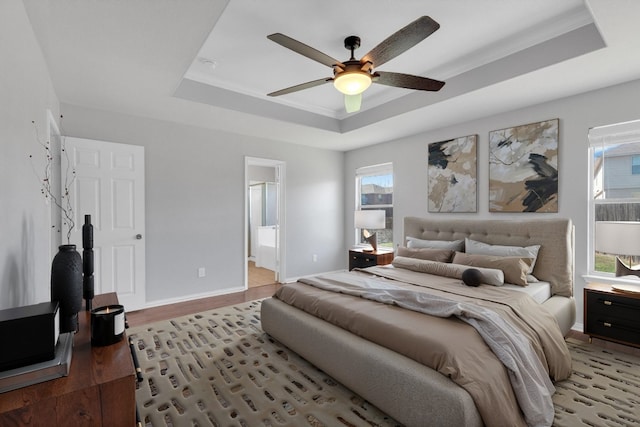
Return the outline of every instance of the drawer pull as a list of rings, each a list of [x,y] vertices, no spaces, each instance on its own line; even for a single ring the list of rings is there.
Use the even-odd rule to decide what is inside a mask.
[[[604,305],[612,305],[612,302],[608,300],[605,300],[603,301]]]
[[[611,327],[612,325],[612,324],[607,322],[603,322],[603,325],[606,327]]]

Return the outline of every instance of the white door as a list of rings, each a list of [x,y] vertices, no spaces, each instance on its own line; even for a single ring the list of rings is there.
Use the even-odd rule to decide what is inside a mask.
[[[64,143],[66,148],[62,155],[62,171],[70,164],[75,168],[76,179],[70,190],[70,199],[73,207],[76,224],[72,232],[71,242],[76,244],[78,251],[82,253],[82,231],[85,215],[91,215],[91,222],[93,226],[94,256],[95,294],[116,292],[120,303],[125,306],[125,311],[131,311],[145,307],[145,236],[144,169],[144,147],[78,138],[64,137]]]

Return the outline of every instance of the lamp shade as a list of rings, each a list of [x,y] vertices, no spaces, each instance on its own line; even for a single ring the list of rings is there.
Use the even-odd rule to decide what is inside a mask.
[[[345,107],[345,111],[348,113],[359,111],[361,107],[362,95],[363,94],[358,94],[356,95],[344,95]]]
[[[385,210],[359,210],[354,212],[354,224],[355,228],[364,229],[383,229],[386,227],[385,220]]]
[[[624,221],[595,221],[595,247],[596,251],[604,253],[619,255],[636,256],[640,256],[640,222]]]
[[[360,71],[353,71],[351,72],[343,72],[336,76],[334,80],[334,86],[337,90],[346,95],[355,95],[360,94],[366,90],[371,85],[372,81],[371,77],[368,73]]]

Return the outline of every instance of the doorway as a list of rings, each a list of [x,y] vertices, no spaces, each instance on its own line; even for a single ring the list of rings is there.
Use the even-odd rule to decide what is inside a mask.
[[[246,214],[245,227],[245,288],[261,286],[280,282],[283,263],[283,245],[284,223],[283,219],[284,193],[283,188],[284,162],[270,159],[264,159],[247,157],[245,163]]]

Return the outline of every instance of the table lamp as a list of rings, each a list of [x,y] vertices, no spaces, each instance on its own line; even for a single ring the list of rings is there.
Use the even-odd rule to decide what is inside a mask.
[[[371,246],[373,251],[377,251],[377,233],[370,233],[368,229],[382,229],[386,228],[385,219],[385,210],[358,210],[354,212],[354,226],[358,229],[363,229],[363,234],[366,240]]]
[[[603,253],[628,256],[640,256],[640,222],[628,221],[595,221],[595,247],[596,251]],[[615,277],[631,275],[640,277],[640,270],[634,269],[624,263],[619,256],[616,256],[616,264]]]

